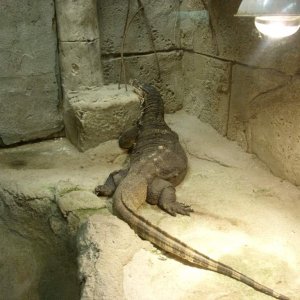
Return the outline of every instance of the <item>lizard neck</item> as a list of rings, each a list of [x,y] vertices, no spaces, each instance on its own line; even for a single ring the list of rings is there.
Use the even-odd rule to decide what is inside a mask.
[[[144,126],[153,125],[157,124],[157,125],[165,123],[164,118],[164,106],[163,102],[159,93],[154,93],[156,94],[147,95],[144,97],[142,105],[142,113],[140,119],[140,124]]]

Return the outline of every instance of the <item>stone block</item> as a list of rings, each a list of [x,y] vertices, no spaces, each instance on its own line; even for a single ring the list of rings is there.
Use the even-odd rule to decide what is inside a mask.
[[[62,116],[59,110],[58,90],[56,78],[53,73],[43,75],[0,78],[0,113],[1,117],[0,122],[0,144],[9,145],[20,142],[43,138],[47,137],[54,133],[63,130],[63,125]]]
[[[266,163],[275,174],[296,184],[300,185],[300,137],[299,133],[300,113],[300,77],[295,77],[285,76],[280,73],[270,70],[255,69],[242,66],[235,66],[233,69],[233,81],[231,97],[228,132],[228,137],[236,140],[242,145],[245,150],[255,153],[260,159]]]
[[[183,58],[182,64],[184,84],[184,101],[183,106],[185,111],[200,118],[201,120],[206,122],[213,126],[220,134],[225,135],[227,127],[227,120],[230,91],[230,74],[231,66],[229,62],[225,62],[220,60],[208,57],[195,53],[189,53],[185,52]]]
[[[137,95],[130,89],[127,91],[123,88],[119,90],[117,85],[108,85],[100,88],[78,92],[68,94],[65,103],[65,112],[64,112],[66,132],[67,136],[76,147],[82,151],[84,151],[108,140],[117,138],[124,130],[134,124],[139,116],[139,101]]]
[[[60,102],[57,69],[57,40],[54,19],[54,6],[53,1],[42,0],[33,2],[29,0],[2,0],[0,4],[0,38],[1,42],[0,55],[0,144],[5,145],[10,145],[15,143],[37,139],[45,138],[52,134],[62,130],[63,124],[59,106]]]
[[[1,0],[0,7],[0,38],[1,42],[0,55],[0,81],[2,77],[10,77],[43,74],[55,71],[57,65],[56,56],[57,41],[55,27],[53,26],[54,10],[53,1],[48,1],[44,0],[38,1],[33,5],[31,0]]]
[[[76,91],[82,88],[89,88],[103,85],[102,84],[102,72],[101,67],[100,58],[99,39],[89,42],[76,41],[76,42],[59,42],[61,54],[60,56],[61,68],[61,73],[63,86],[66,91],[70,90],[74,90]]]
[[[158,71],[157,62],[154,54],[125,57],[125,66],[127,81],[130,79],[137,79],[143,82],[152,83],[160,90],[164,103],[166,112],[173,112],[182,108],[183,96],[183,91],[182,68],[181,62],[182,56],[182,52],[178,51],[173,51],[168,53],[159,53],[158,57],[160,68],[160,72],[161,80],[158,80]],[[104,57],[102,61],[103,65],[103,71],[104,81],[107,83],[117,83],[119,80],[119,75],[121,63],[121,58],[105,59]],[[122,75],[122,83],[124,79]]]

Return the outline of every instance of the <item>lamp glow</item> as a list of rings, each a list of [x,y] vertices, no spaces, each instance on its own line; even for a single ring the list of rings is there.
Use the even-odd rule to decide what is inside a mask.
[[[300,27],[300,17],[296,16],[261,16],[255,18],[255,25],[258,30],[263,34],[269,37],[274,38],[281,38],[289,36],[297,32]]]
[[[259,32],[269,37],[277,39],[286,37],[291,35],[297,32],[300,26],[300,0],[242,0],[238,9],[236,16],[241,17],[255,17],[255,25]]]

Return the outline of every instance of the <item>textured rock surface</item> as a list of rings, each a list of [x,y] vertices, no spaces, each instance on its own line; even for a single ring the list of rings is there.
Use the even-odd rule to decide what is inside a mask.
[[[214,58],[207,57],[194,53],[189,53],[185,52],[182,63],[183,65],[184,87],[184,110],[193,115],[210,124],[223,135],[225,135],[227,131],[227,120],[230,92],[230,80],[231,64]]]
[[[213,299],[220,298],[234,300],[247,299],[260,300],[269,298],[235,281],[207,271],[193,268],[165,256],[146,242],[141,242],[125,223],[110,215],[110,201],[101,198],[97,204],[95,196],[91,193],[96,185],[104,181],[109,172],[120,168],[127,156],[118,148],[116,140],[110,141],[81,154],[64,139],[0,150],[0,168],[5,171],[0,174],[1,209],[0,213],[1,229],[9,243],[1,243],[0,259],[8,262],[12,256],[18,259],[20,265],[30,264],[25,273],[21,272],[14,276],[14,269],[5,267],[5,272],[10,272],[9,277],[0,275],[1,279],[16,278],[11,282],[5,281],[7,289],[14,285],[14,291],[19,291],[33,299],[37,292],[36,288],[43,278],[48,282],[50,291],[63,295],[60,299],[78,299],[65,292],[69,290],[78,291],[78,282],[70,275],[70,267],[60,268],[61,260],[68,266],[73,260],[62,249],[74,249],[73,239],[76,235],[78,226],[83,222],[78,239],[80,281],[84,283],[82,299],[160,299]],[[218,135],[215,130],[183,112],[173,115],[167,115],[167,121],[179,134],[188,153],[189,167],[187,178],[177,189],[178,199],[192,205],[195,211],[190,218],[182,216],[174,218],[153,207],[145,206],[141,213],[152,222],[188,244],[218,260],[233,266],[263,283],[285,293],[296,300],[300,292],[299,276],[300,262],[299,252],[300,214],[300,190],[293,185],[274,176],[252,155],[244,153],[237,145]],[[38,243],[44,250],[61,249],[49,255],[41,250],[36,250],[28,263],[28,254]],[[45,272],[40,271],[45,260],[52,267]],[[28,279],[20,282],[22,274]],[[54,289],[52,284],[58,284],[59,289]],[[39,259],[39,253],[43,253],[43,260]],[[67,277],[72,283],[65,283]]]
[[[30,1],[8,0],[2,0],[0,6],[0,37],[1,41],[0,58],[0,144],[8,145],[24,141],[47,137],[63,128],[62,118],[59,109],[60,102],[59,97],[59,90],[57,79],[56,36],[54,18],[54,6],[52,1],[40,1],[34,5]]]
[[[7,168],[5,159],[1,151],[0,208],[0,234],[1,238],[0,249],[0,298],[9,300],[20,299],[80,299],[80,292],[77,274],[76,253],[73,239],[55,203],[56,194],[45,186],[47,176],[44,177],[44,184],[38,181],[40,174],[36,175],[31,171],[15,170],[19,168],[23,169],[22,163],[18,166],[18,161],[14,159],[15,165],[11,168]],[[29,149],[30,157],[34,160],[34,153]]]
[[[87,41],[59,42],[60,46],[60,50],[61,74],[62,79],[63,87],[66,91],[76,91],[87,88],[87,89],[100,86],[102,85],[102,70],[100,62],[99,53],[99,43],[98,39],[93,41]]]
[[[229,138],[237,140],[242,145],[244,149],[257,154],[259,158],[266,162],[274,173],[299,185],[300,183],[300,158],[299,154],[300,140],[298,132],[300,116],[300,104],[299,100],[300,90],[300,80],[299,76],[286,76],[281,73],[268,70],[256,69],[243,66],[234,66],[232,74],[232,86],[228,133]]]
[[[179,37],[177,11],[179,7],[179,3],[175,1],[164,1],[160,2],[154,1],[143,1],[145,13],[149,22],[154,40],[155,45],[157,50],[165,50],[172,49],[179,44]],[[116,1],[102,0],[99,3],[99,24],[101,43],[101,48],[102,54],[121,53],[122,37],[126,18],[127,2],[120,0]],[[127,53],[140,53],[153,51],[153,49],[145,21],[141,13],[138,13],[130,24],[130,28],[127,32],[124,50]],[[137,0],[130,5],[130,10],[129,21],[138,10]]]
[[[80,89],[100,86],[103,84],[102,75],[102,70],[100,58],[100,53],[99,34],[97,12],[97,0],[82,0],[78,1],[66,0],[56,0],[56,14],[58,25],[60,56],[62,82],[63,86],[66,91],[73,90],[77,91]]]
[[[139,101],[137,96],[130,87],[128,91],[123,88],[118,90],[118,85],[112,84],[95,89],[83,91],[76,93],[69,93],[65,102],[64,116],[66,124],[66,130],[67,136],[76,147],[83,151],[96,146],[103,142],[111,139],[118,138],[122,131],[135,123],[140,113],[139,108]]]
[[[148,249],[152,249],[149,244],[141,241],[127,225],[115,216],[104,216],[96,215],[89,218],[89,220],[82,226],[78,236],[79,260],[79,271],[80,277],[84,284],[82,292],[82,300],[99,299],[127,299],[124,294],[123,287],[124,268],[133,257],[136,252],[140,250],[144,243]],[[109,256],[113,259],[108,259]]]

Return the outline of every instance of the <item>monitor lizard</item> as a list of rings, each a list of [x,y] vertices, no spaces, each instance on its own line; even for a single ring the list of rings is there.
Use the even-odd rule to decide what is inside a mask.
[[[259,283],[245,275],[224,264],[214,260],[194,249],[153,224],[138,213],[138,209],[146,202],[159,207],[174,217],[176,214],[189,215],[193,212],[190,206],[176,201],[175,187],[184,179],[187,171],[187,157],[179,141],[178,135],[168,127],[164,119],[164,104],[160,94],[154,86],[140,83],[136,79],[131,83],[140,100],[141,114],[136,124],[121,135],[119,139],[120,148],[128,149],[130,153],[130,162],[128,167],[111,173],[104,184],[96,187],[95,192],[98,196],[113,196],[113,208],[117,215],[131,226],[140,237],[149,241],[159,248],[184,261],[198,267],[219,273],[237,280],[261,292],[277,299],[286,300],[291,299]]]

